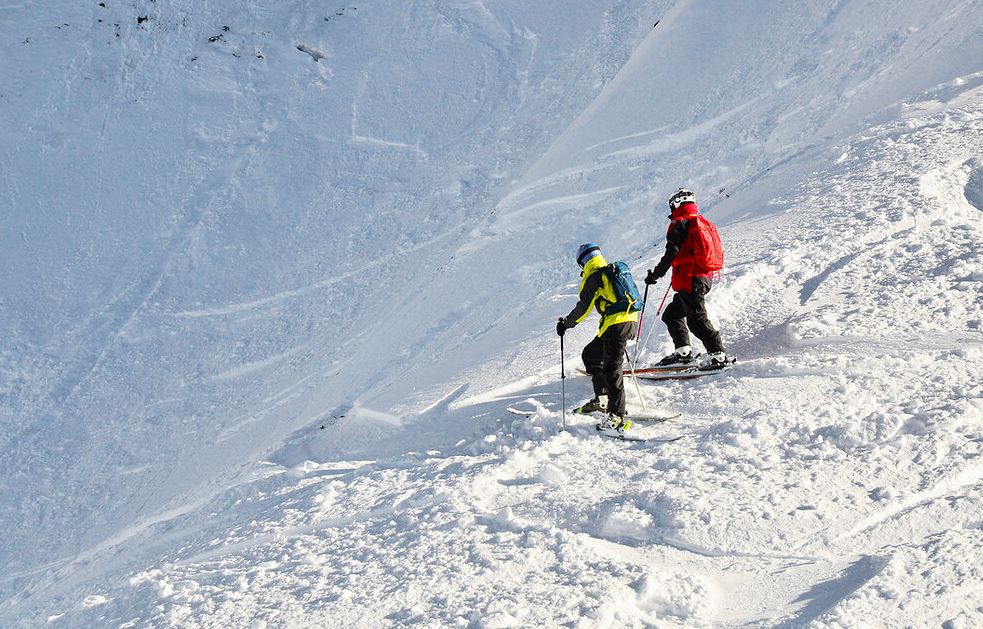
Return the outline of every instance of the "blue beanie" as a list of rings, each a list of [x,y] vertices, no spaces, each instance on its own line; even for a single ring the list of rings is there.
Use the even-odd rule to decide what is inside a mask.
[[[586,262],[592,258],[600,255],[600,248],[598,244],[591,242],[580,245],[578,249],[576,258],[578,263],[581,267],[585,266]]]

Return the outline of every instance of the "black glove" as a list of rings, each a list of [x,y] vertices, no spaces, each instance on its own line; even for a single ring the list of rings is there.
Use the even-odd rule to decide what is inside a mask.
[[[561,337],[563,336],[567,328],[567,326],[563,317],[559,317],[556,328],[557,335]]]
[[[656,273],[656,269],[648,270],[645,280],[645,284],[650,285],[656,284],[660,278],[665,274],[663,273]]]

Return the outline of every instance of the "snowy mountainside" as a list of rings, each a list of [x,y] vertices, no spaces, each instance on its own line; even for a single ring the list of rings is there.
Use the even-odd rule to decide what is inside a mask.
[[[447,260],[447,251],[487,212],[501,178],[561,127],[620,66],[639,36],[631,3],[601,3],[572,12],[561,28],[543,28],[544,13],[517,7],[498,16],[472,3],[324,7],[308,3],[95,2],[45,6],[9,5],[2,9],[4,40],[3,215],[4,316],[2,426],[5,541],[1,560],[12,573],[63,559],[117,532],[121,523],[152,516],[180,495],[255,460],[291,432],[351,407],[364,390],[419,361],[419,348],[433,341],[433,321],[449,316],[438,306],[405,307]],[[552,113],[542,124],[513,127],[514,121],[534,119],[523,111]]]
[[[237,159],[243,128],[182,140],[166,160],[197,159],[200,193],[155,217],[193,226],[148,229],[145,252],[119,272],[152,276],[108,301],[95,289],[122,280],[99,266],[128,257],[111,247],[57,248],[52,230],[71,227],[75,207],[47,222],[17,210],[51,190],[23,191],[49,159],[71,161],[100,135],[95,123],[53,135],[68,120],[86,69],[110,62],[91,51],[45,85],[54,93],[41,108],[12,107],[32,124],[2,128],[17,141],[45,135],[33,170],[2,153],[10,214],[26,226],[3,250],[34,251],[62,274],[58,281],[13,254],[4,312],[16,334],[4,344],[4,521],[20,525],[5,545],[4,624],[67,626],[736,626],[978,625],[983,614],[978,557],[983,550],[981,238],[983,79],[979,8],[961,1],[905,4],[871,18],[869,3],[810,2],[743,13],[724,2],[592,3],[587,10],[487,2],[362,6],[348,46],[317,39],[309,9],[210,4],[217,24],[230,16],[268,25],[267,69],[241,69],[241,38],[196,90],[157,104],[194,133],[200,107],[226,124],[267,127]],[[625,444],[596,437],[587,420],[560,413],[559,351],[549,323],[575,301],[576,271],[569,254],[583,240],[596,240],[640,270],[659,255],[667,194],[682,182],[697,188],[704,211],[722,226],[729,266],[709,298],[711,313],[740,362],[731,372],[700,382],[629,385],[629,405],[685,412],[677,422],[637,426],[640,435],[685,437],[671,444]],[[590,394],[576,355],[592,334],[592,320],[567,335],[567,405]],[[140,63],[160,63],[136,40],[124,42],[122,93],[144,94]],[[119,221],[82,172],[74,183],[91,206],[90,228],[103,239]],[[187,17],[197,36],[156,33],[154,51],[187,37],[190,54],[212,36],[188,3],[161,6]],[[346,124],[320,133],[312,116],[330,102]],[[669,349],[661,323],[648,316],[655,331],[643,358]],[[16,300],[36,284],[59,306]],[[43,468],[77,457],[68,487],[55,482],[65,471]],[[539,409],[530,420],[505,413],[508,403]],[[478,93],[470,119],[460,111],[461,93]],[[4,30],[29,23],[7,8]],[[340,265],[323,272],[321,256],[335,252]],[[467,63],[474,44],[485,71]],[[70,302],[82,320],[61,314]],[[329,211],[350,202],[359,212]],[[79,325],[65,340],[56,330]]]

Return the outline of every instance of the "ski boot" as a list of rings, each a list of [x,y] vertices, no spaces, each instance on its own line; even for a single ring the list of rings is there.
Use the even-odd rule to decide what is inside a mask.
[[[611,413],[607,417],[606,419],[600,422],[595,425],[596,429],[600,431],[615,432],[622,435],[631,427],[632,423],[630,420]]]
[[[716,352],[711,354],[710,354],[707,361],[701,363],[698,369],[701,371],[712,371],[722,369],[728,366],[734,362],[733,358],[728,356],[725,352]]]
[[[690,346],[683,346],[675,349],[673,353],[666,356],[659,361],[658,366],[664,366],[689,365],[695,361],[696,357],[693,353]]]
[[[588,414],[596,412],[604,412],[606,409],[606,403],[598,397],[595,397],[585,403],[573,411],[578,414]]]

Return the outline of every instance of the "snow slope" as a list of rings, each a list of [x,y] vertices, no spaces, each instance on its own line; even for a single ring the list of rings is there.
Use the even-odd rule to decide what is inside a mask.
[[[433,337],[433,322],[452,315],[440,306],[407,311],[406,302],[426,292],[433,270],[446,263],[447,253],[487,213],[504,172],[561,127],[619,65],[639,35],[629,6],[590,8],[571,14],[567,27],[540,34],[547,15],[518,8],[500,18],[469,2],[420,8],[399,3],[365,7],[178,2],[133,2],[39,7],[14,5],[4,7],[4,132],[2,167],[4,182],[4,301],[3,494],[14,498],[0,502],[7,533],[2,563],[14,573],[69,556],[119,531],[120,524],[150,516],[212,477],[237,475],[291,432],[351,407],[364,392],[421,360],[421,347]],[[541,125],[508,126],[546,110],[555,114]],[[420,90],[434,73],[442,77],[440,94]],[[583,51],[566,42],[588,40],[597,47]]]
[[[0,7],[3,124],[0,157],[4,340],[0,346],[3,530],[0,620],[14,626],[737,626],[977,625],[983,622],[980,558],[983,554],[983,342],[983,221],[983,47],[981,9],[970,2],[877,3],[812,1],[781,8],[717,2],[394,3],[326,9],[299,2],[272,5],[173,1]],[[659,256],[665,197],[682,183],[697,189],[704,211],[722,227],[729,265],[708,304],[739,366],[706,381],[632,386],[629,404],[685,412],[679,421],[637,427],[640,435],[686,435],[678,442],[627,444],[597,437],[587,421],[560,413],[559,354],[551,322],[575,302],[574,247],[589,239],[641,270]],[[566,403],[589,396],[589,382],[573,372],[592,322],[567,335]],[[653,316],[645,357],[670,349]],[[503,410],[519,402],[539,411],[529,420]]]

